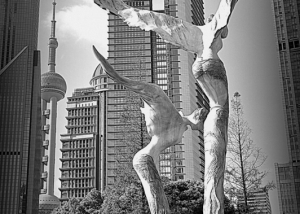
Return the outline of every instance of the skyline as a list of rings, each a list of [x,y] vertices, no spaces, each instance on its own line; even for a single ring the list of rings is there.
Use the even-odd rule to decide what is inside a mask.
[[[274,22],[272,14],[271,1],[238,1],[229,24],[229,34],[220,53],[220,58],[224,62],[228,77],[230,99],[237,90],[241,95],[242,103],[244,107],[245,118],[252,130],[252,140],[269,156],[263,168],[270,172],[269,179],[275,181],[275,169],[274,164],[288,161],[281,92],[279,81],[279,64],[276,51],[277,45],[275,38]],[[107,56],[107,12],[94,5],[92,0],[83,0],[79,1],[71,0],[67,2],[57,2],[57,36],[59,43],[57,51],[57,70],[66,80],[68,86],[66,97],[69,97],[75,88],[87,87],[98,62],[92,51],[92,44],[105,56]],[[42,1],[41,6],[38,49],[42,52],[42,73],[47,72],[48,44],[52,4],[48,2]],[[67,113],[66,108],[66,98],[58,104],[56,148],[55,194],[60,197],[57,187],[60,187],[60,170],[61,164],[59,160],[61,156],[60,147],[61,149],[60,135],[66,132],[65,126],[67,121],[65,117]],[[204,2],[205,17],[216,11],[219,0]],[[277,209],[278,199],[275,189],[269,193],[273,212]],[[247,25],[243,23],[247,19]]]

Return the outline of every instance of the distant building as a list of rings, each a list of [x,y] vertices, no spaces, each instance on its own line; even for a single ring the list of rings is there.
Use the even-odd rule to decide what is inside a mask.
[[[251,191],[248,192],[247,203],[249,207],[249,213],[254,214],[270,214],[272,213],[271,210],[270,202],[268,192],[269,191],[264,188],[259,188],[261,189],[258,189]],[[239,205],[243,205],[244,203],[244,199],[242,195],[239,195],[238,198],[238,203]]]
[[[57,107],[57,102],[64,98],[66,92],[67,86],[65,81],[63,77],[59,74],[55,72],[56,62],[56,51],[58,44],[55,33],[55,27],[56,23],[55,18],[55,8],[56,4],[53,0],[53,13],[51,29],[51,34],[49,40],[49,49],[48,72],[42,74],[41,79],[41,86],[42,120],[42,143],[43,147],[42,154],[42,186],[41,193],[39,199],[39,207],[40,213],[46,214],[47,213],[51,213],[53,209],[60,206],[60,202],[58,198],[54,195],[54,183],[55,161],[56,133]]]
[[[40,53],[37,49],[39,13],[39,0],[23,1],[9,0],[4,1],[0,1],[0,107],[0,213],[7,214],[38,214],[39,203],[41,164],[41,151],[42,147],[41,142],[41,82]]]
[[[299,22],[300,2],[299,0],[273,0],[273,5],[278,45],[278,54],[280,62],[280,79],[282,90],[284,110],[285,110],[285,121],[287,137],[287,142],[289,158],[289,162],[284,164],[275,164],[276,172],[277,187],[279,199],[280,214],[296,214],[300,213],[300,71],[299,73],[300,65],[300,26]]]
[[[107,88],[107,77],[100,65],[95,70],[90,83],[93,87],[75,89],[72,97],[68,97],[67,108],[68,113],[67,120],[67,133],[61,135],[62,149],[61,147],[62,156],[61,161],[63,166],[60,168],[61,174],[61,188],[58,189],[61,191],[61,201],[65,201],[72,197],[82,198],[94,188],[101,190],[101,185],[106,175],[104,170],[106,167],[106,154],[107,150],[105,146],[105,118],[105,109],[103,97],[105,96],[105,89],[102,93],[98,88]]]

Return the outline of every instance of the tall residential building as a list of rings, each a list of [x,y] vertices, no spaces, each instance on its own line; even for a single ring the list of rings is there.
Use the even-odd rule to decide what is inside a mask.
[[[258,188],[260,189],[253,190],[249,192],[248,193],[247,201],[248,203],[249,209],[249,213],[256,214],[271,214],[271,207],[268,192],[269,191],[265,188]],[[242,194],[238,196],[238,203],[240,204],[244,204],[244,198],[243,194]]]
[[[117,72],[132,79],[155,83],[159,85],[169,96],[176,108],[186,114],[192,113],[196,108],[201,107],[209,108],[207,99],[197,83],[191,72],[191,67],[194,61],[194,55],[162,41],[154,32],[144,31],[134,27],[129,27],[118,17],[109,13],[108,28],[108,60]],[[204,169],[204,154],[203,133],[189,130],[185,132],[182,142],[178,145],[168,148],[160,157],[160,174],[173,180],[184,179],[203,179]],[[124,125],[120,122],[120,116],[128,104],[127,93],[122,86],[115,84],[114,91],[106,91],[107,112],[106,117],[108,122],[106,133],[106,147],[111,152],[106,154],[108,162],[106,170],[107,176],[106,184],[112,183],[114,179],[114,157],[116,153],[116,149],[123,146],[122,137],[121,133]],[[204,24],[203,11],[203,1],[187,1],[165,0],[164,10],[160,11],[179,18],[197,25]],[[152,10],[152,0],[134,0],[125,2],[129,5],[134,7],[148,10]]]
[[[289,162],[284,164],[275,164],[276,172],[277,186],[279,201],[280,212],[281,214],[285,213],[296,214],[300,213],[300,71],[299,73],[300,67],[300,26],[299,22],[300,14],[300,0],[273,0],[273,5],[278,45],[278,52],[280,63],[280,79],[282,88],[283,102],[285,113],[285,121],[287,137],[287,142],[289,158]]]
[[[106,120],[105,119],[105,104],[103,100],[107,86],[107,77],[100,65],[98,65],[94,72],[93,76],[90,82],[92,87],[76,89],[71,97],[68,97],[67,108],[68,114],[66,118],[67,120],[67,133],[61,135],[62,149],[61,147],[62,156],[61,160],[62,164],[60,181],[61,179],[61,201],[65,201],[72,197],[82,198],[94,188],[101,190],[102,178],[106,176],[104,170],[106,163],[105,135],[104,133]],[[100,87],[105,90],[100,91]]]
[[[41,81],[40,54],[37,50],[39,11],[39,0],[24,1],[14,0],[4,0],[0,2],[0,111],[0,213],[19,214],[38,214],[40,186],[41,160],[41,106],[40,102],[41,98]]]
[[[51,23],[51,34],[49,40],[49,48],[48,71],[41,76],[41,81],[42,125],[43,132],[42,133],[43,150],[42,153],[42,164],[43,171],[41,175],[43,183],[39,200],[39,208],[41,212],[46,213],[51,213],[52,210],[60,205],[59,199],[54,195],[54,182],[55,160],[56,134],[57,105],[58,101],[64,98],[66,91],[67,86],[65,81],[63,77],[55,72],[56,61],[55,63],[56,53],[56,48],[58,47],[58,43],[55,34],[55,8],[56,4],[55,0],[53,2],[53,15]]]

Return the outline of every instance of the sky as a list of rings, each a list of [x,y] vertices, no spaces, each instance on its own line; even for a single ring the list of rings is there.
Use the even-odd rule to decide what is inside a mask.
[[[279,63],[277,53],[277,42],[276,42],[271,0],[239,0],[235,7],[228,26],[229,30],[228,36],[223,42],[223,48],[219,53],[220,58],[224,62],[227,74],[229,86],[229,95],[232,99],[234,92],[239,92],[244,109],[244,117],[252,131],[251,137],[254,142],[269,157],[261,169],[270,171],[265,183],[272,180],[276,183],[274,163],[288,163],[287,141],[285,127],[281,88],[279,80]],[[58,178],[62,175],[59,170],[61,166],[61,153],[59,149],[61,148],[60,135],[66,133],[66,98],[71,96],[75,88],[89,87],[89,82],[98,63],[91,48],[93,44],[105,56],[107,56],[107,12],[95,5],[92,0],[73,0],[63,1],[57,0],[56,13],[56,36],[59,44],[56,59],[56,72],[62,75],[67,83],[67,96],[58,103],[56,150],[55,193],[60,198],[60,182]],[[41,52],[42,68],[42,73],[48,72],[48,43],[52,14],[52,1],[41,0],[40,9],[39,38],[38,48]],[[205,18],[216,12],[220,0],[204,0]],[[273,213],[279,213],[277,190],[271,190],[269,194]],[[160,9],[163,1],[155,0],[155,8]]]

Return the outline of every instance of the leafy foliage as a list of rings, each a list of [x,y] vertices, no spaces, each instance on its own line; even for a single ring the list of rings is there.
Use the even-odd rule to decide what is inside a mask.
[[[53,210],[51,214],[100,214],[100,209],[103,202],[103,199],[101,195],[100,191],[96,190],[97,189],[93,189],[81,200],[76,198],[72,198],[65,202],[64,202],[62,206],[57,208]]]
[[[200,181],[189,180],[185,181],[180,180],[178,181],[172,181],[164,184],[164,190],[168,199],[171,211],[172,214],[203,214],[204,192],[203,183]],[[224,205],[225,203],[224,212],[226,214],[234,214],[235,210],[233,205],[229,199],[225,197]]]
[[[177,181],[173,182],[173,181],[168,183],[164,186],[164,190],[168,199],[171,211],[171,213],[176,214],[202,213],[203,201],[204,201],[203,196],[204,191],[202,182],[198,181],[193,181],[187,180],[189,181]]]
[[[100,191],[96,190],[97,189],[93,189],[85,196],[86,197],[81,200],[79,209],[82,213],[87,214],[96,214],[100,213],[100,209],[102,205],[103,201],[103,197],[101,195]]]
[[[94,189],[81,200],[73,198],[66,202],[60,207],[55,209],[51,214],[126,214],[150,214],[147,200],[142,194],[142,186],[139,180],[134,180],[128,185],[120,185],[108,186],[102,196],[98,190]],[[198,181],[174,181],[170,182],[164,181],[164,190],[169,202],[172,214],[203,214],[203,195],[204,191],[202,182]],[[225,214],[234,214],[235,210],[231,202],[228,198],[225,198]]]
[[[79,199],[75,198],[71,198],[66,202],[64,202],[62,206],[54,209],[51,214],[83,214],[79,211],[80,203]]]
[[[105,191],[104,195],[105,199],[101,209],[101,213],[106,214],[140,214],[145,213],[143,214],[148,214],[147,210],[149,210],[147,202],[145,197],[142,197],[142,187],[140,183],[138,182],[132,182],[129,186],[125,186],[121,187],[113,186],[112,187],[108,186]]]

